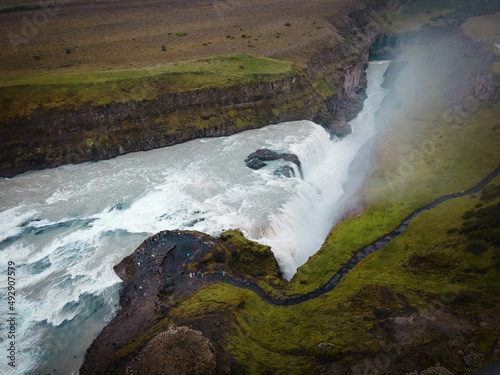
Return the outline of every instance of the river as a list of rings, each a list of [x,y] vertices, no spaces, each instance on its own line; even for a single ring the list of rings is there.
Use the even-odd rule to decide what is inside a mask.
[[[319,249],[328,233],[342,213],[339,209],[350,164],[366,142],[376,134],[374,115],[387,91],[380,87],[388,62],[370,62],[368,70],[367,98],[363,109],[351,124],[353,132],[342,140],[332,139],[322,127],[308,121],[297,121],[272,125],[226,137],[195,140],[167,148],[124,155],[111,160],[63,166],[55,169],[29,172],[10,179],[0,179],[0,268],[6,282],[9,261],[15,264],[15,303],[8,305],[6,283],[1,283],[0,312],[15,313],[15,368],[8,366],[5,360],[0,361],[0,373],[5,374],[76,374],[83,361],[86,348],[116,313],[120,280],[113,271],[113,266],[130,253],[148,236],[163,230],[184,229],[197,230],[216,236],[226,230],[238,228],[249,238],[271,246],[285,277],[291,278],[298,267]],[[302,178],[295,165],[282,160],[270,162],[262,169],[253,171],[244,164],[245,157],[260,148],[297,154],[302,164]],[[275,174],[276,170],[285,165],[295,167],[296,177],[288,178]],[[2,335],[1,350],[3,359],[11,341]],[[2,332],[6,332],[7,322],[2,320]]]

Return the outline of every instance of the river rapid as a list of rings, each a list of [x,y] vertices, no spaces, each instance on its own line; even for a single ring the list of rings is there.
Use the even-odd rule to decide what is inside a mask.
[[[351,123],[353,132],[342,140],[332,139],[322,127],[308,121],[297,121],[272,125],[226,137],[195,140],[167,148],[124,155],[111,160],[73,165],[22,174],[11,179],[0,179],[0,265],[3,281],[0,285],[0,309],[3,313],[0,370],[1,374],[77,374],[88,346],[115,314],[118,307],[119,280],[112,267],[135,250],[146,237],[163,230],[196,230],[216,236],[229,229],[240,229],[248,238],[271,246],[285,278],[290,279],[299,267],[320,248],[327,235],[342,213],[340,208],[351,162],[369,139],[376,135],[374,115],[387,91],[380,87],[389,61],[377,62],[369,64],[367,95],[363,109]],[[254,172],[244,164],[245,157],[260,148],[297,154],[302,164],[302,177],[295,165],[282,160],[269,162],[266,167]],[[10,311],[7,296],[7,274],[9,261],[15,264],[15,303]],[[6,339],[8,312],[15,313],[15,340]],[[274,173],[285,164],[295,168],[296,177],[287,178]],[[8,366],[5,358],[9,351],[10,341],[15,341],[15,368]]]

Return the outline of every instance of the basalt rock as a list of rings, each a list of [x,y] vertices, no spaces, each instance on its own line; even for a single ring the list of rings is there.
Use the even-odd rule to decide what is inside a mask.
[[[247,162],[246,163],[248,167],[254,170],[258,170],[258,169],[262,168],[268,164],[265,163],[261,160],[257,158],[253,158]]]
[[[261,168],[268,164],[265,163],[265,161],[272,161],[281,159],[295,164],[301,169],[301,164],[299,159],[297,155],[290,153],[278,153],[274,151],[267,149],[260,149],[247,156],[245,160],[246,165],[250,168],[256,170]]]
[[[279,177],[286,177],[288,178],[295,177],[295,172],[293,168],[291,166],[287,165],[281,167],[274,172],[275,175]]]

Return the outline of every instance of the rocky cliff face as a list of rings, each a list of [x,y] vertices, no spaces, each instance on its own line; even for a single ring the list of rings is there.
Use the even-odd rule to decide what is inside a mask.
[[[294,76],[270,82],[259,82],[220,89],[207,89],[178,94],[166,94],[155,100],[131,101],[100,106],[86,104],[76,110],[37,110],[30,116],[1,120],[2,138],[1,176],[8,177],[32,169],[54,167],[64,164],[107,159],[130,152],[148,150],[180,143],[194,138],[227,135],[240,131],[282,121],[313,117],[313,113],[319,112],[323,98],[313,90],[313,81],[300,70]]]

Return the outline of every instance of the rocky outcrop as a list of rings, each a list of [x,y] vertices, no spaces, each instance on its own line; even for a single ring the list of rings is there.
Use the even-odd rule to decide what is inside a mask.
[[[147,239],[132,253],[113,268],[122,281],[120,296],[121,309],[87,350],[84,363],[79,374],[136,374],[140,373],[185,374],[229,374],[237,372],[238,365],[230,353],[226,352],[218,342],[231,328],[231,318],[222,312],[218,314],[202,314],[199,320],[184,316],[176,318],[172,322],[182,328],[162,327],[161,319],[170,313],[171,309],[185,299],[214,282],[222,282],[249,288],[248,283],[263,285],[268,284],[278,287],[284,285],[276,260],[269,246],[262,245],[245,239],[240,231],[225,231],[218,239],[199,232],[173,231],[163,231]]]
[[[271,161],[280,159],[291,162],[295,164],[300,168],[301,164],[299,159],[297,155],[290,153],[278,153],[274,151],[267,149],[259,149],[253,153],[248,156],[245,161],[250,168],[255,169],[248,165],[252,160],[257,159],[261,161]]]
[[[457,38],[460,45],[465,52],[467,56],[474,56],[479,58],[488,64],[491,64],[492,62],[500,60],[500,58],[493,53],[493,48],[495,48],[492,42],[485,41],[478,37],[472,38],[466,35],[463,31],[461,27],[457,27]]]
[[[288,178],[295,177],[295,172],[293,168],[291,166],[287,165],[285,166],[283,166],[277,169],[274,173],[277,177],[286,177]]]
[[[216,361],[215,348],[211,341],[202,335],[202,332],[185,327],[180,327],[170,326],[167,330],[159,334],[149,341],[148,345],[126,366],[125,375],[147,374],[150,375],[161,375],[165,374],[174,375],[192,374],[193,375],[208,375],[215,374],[216,366]]]
[[[255,152],[249,155],[245,160],[246,166],[254,170],[259,170],[267,165],[264,161],[284,160],[293,163],[297,166],[299,171],[302,177],[301,163],[297,155],[290,153],[278,153],[274,151],[267,149],[260,149]],[[277,169],[274,174],[279,177],[295,177],[295,172],[293,168],[289,165],[285,165]]]

